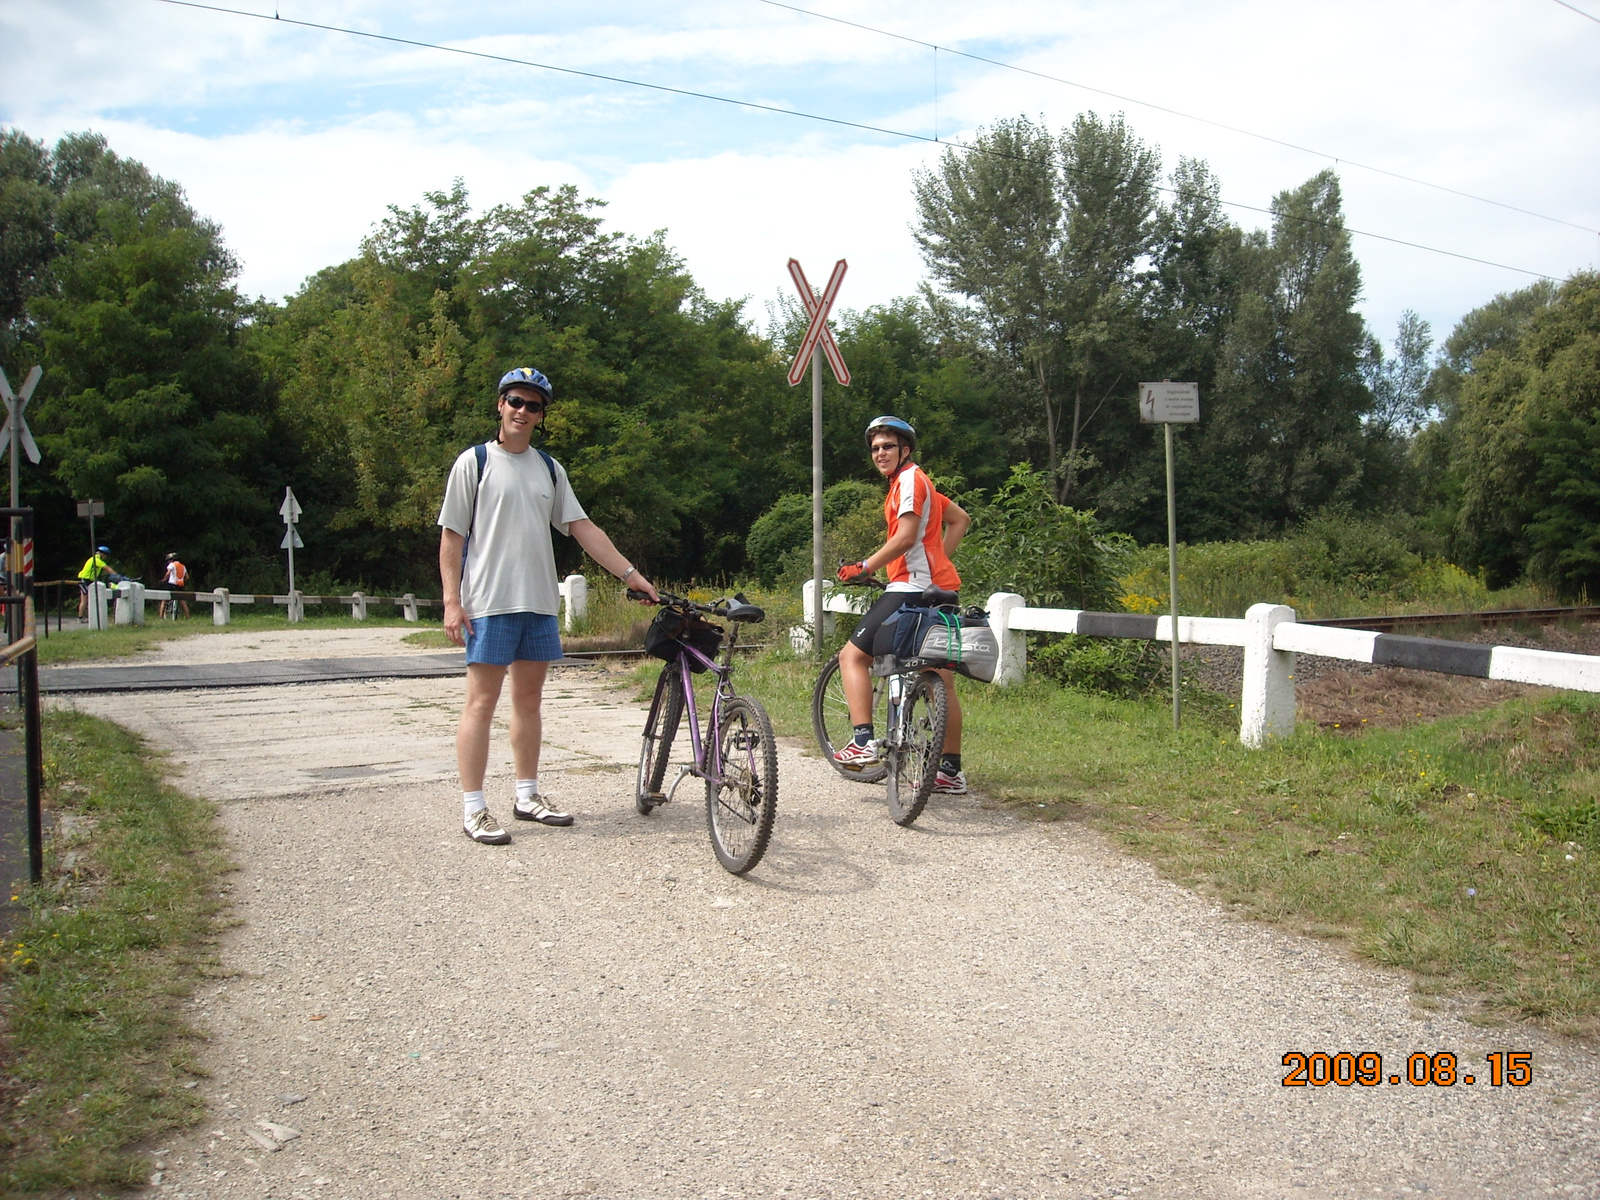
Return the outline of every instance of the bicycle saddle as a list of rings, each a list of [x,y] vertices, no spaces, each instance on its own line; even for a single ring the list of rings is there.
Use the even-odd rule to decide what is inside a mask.
[[[935,587],[928,587],[921,595],[920,601],[923,606],[930,607],[952,606],[957,604],[959,600],[958,594]]]
[[[727,620],[742,623],[753,623],[763,621],[765,617],[764,610],[758,606],[745,602],[737,602],[730,605],[725,614]]]

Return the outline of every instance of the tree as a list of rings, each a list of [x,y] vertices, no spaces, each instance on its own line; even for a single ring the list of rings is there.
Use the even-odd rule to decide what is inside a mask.
[[[625,552],[669,576],[738,569],[749,524],[791,483],[788,463],[774,453],[774,432],[787,426],[787,399],[767,348],[739,319],[737,305],[712,303],[699,291],[661,235],[637,240],[604,230],[594,201],[582,201],[573,188],[533,190],[520,201],[473,217],[461,185],[410,210],[395,209],[364,243],[361,257],[310,280],[256,343],[307,450],[307,517],[324,522],[335,571],[346,577],[420,581],[435,572],[438,506],[448,465],[466,446],[494,435],[494,381],[513,364],[539,365],[555,382],[555,403],[545,422],[547,448],[567,467],[579,496]]]
[[[1464,457],[1462,447],[1461,393],[1475,372],[1477,359],[1491,351],[1505,351],[1514,346],[1535,316],[1555,301],[1556,285],[1545,279],[1517,291],[1501,294],[1462,317],[1441,348],[1439,360],[1428,377],[1423,399],[1432,418],[1415,434],[1408,448],[1409,476],[1416,481],[1416,504],[1426,528],[1448,548],[1457,561],[1475,562],[1480,550],[1463,542],[1466,527],[1457,522],[1462,507]],[[1521,572],[1520,553],[1513,553],[1504,569]]]
[[[1454,458],[1461,477],[1461,505],[1457,520],[1458,546],[1467,566],[1484,568],[1492,584],[1507,583],[1525,572],[1568,595],[1600,591],[1600,432],[1600,276],[1587,271],[1563,283],[1548,304],[1536,304],[1519,334],[1493,337],[1493,347],[1476,355],[1459,395],[1459,444]],[[1500,315],[1513,307],[1500,304]]]
[[[1360,294],[1360,274],[1343,223],[1338,179],[1330,169],[1274,199],[1271,234],[1251,234],[1243,242],[1244,269],[1239,298],[1224,341],[1213,414],[1202,430],[1203,454],[1226,465],[1229,478],[1217,481],[1213,499],[1231,509],[1234,533],[1260,534],[1288,527],[1330,505],[1367,506],[1367,449],[1364,422],[1373,402],[1359,370],[1367,334],[1355,306]]]
[[[50,227],[50,253],[13,256],[9,287],[26,308],[13,321],[47,369],[31,416],[52,482],[33,497],[42,514],[41,543],[61,566],[73,562],[64,547],[79,540],[67,506],[73,496],[105,499],[108,514],[100,527],[116,540],[119,565],[136,572],[152,569],[166,550],[180,550],[201,572],[254,556],[273,527],[264,476],[272,413],[254,372],[237,345],[248,314],[230,283],[237,268],[215,225],[195,215],[176,185],[113,153],[98,134],[64,136],[48,154],[19,136],[5,140],[4,154],[25,164],[27,210]]]
[[[1137,356],[1143,264],[1156,235],[1155,183],[1159,173],[1159,155],[1136,138],[1120,115],[1108,121],[1086,112],[1056,138],[1025,118],[1003,121],[978,133],[971,152],[947,151],[936,169],[916,176],[915,191],[919,220],[915,235],[935,281],[975,305],[995,360],[1006,364],[1038,404],[1045,464],[1059,499],[1075,493],[1081,473],[1098,461],[1086,447],[1086,431],[1118,387],[1128,383],[1130,357]]]
[[[12,129],[0,129],[0,357],[7,357],[25,334],[28,301],[42,290],[46,268],[55,254],[54,213],[57,197],[52,187],[50,154],[43,145]]]

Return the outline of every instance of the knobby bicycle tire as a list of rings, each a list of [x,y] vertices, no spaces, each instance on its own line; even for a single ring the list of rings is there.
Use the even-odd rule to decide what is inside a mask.
[[[712,847],[723,868],[736,875],[749,871],[760,861],[769,844],[775,820],[778,792],[776,744],[769,718],[760,703],[751,697],[735,696],[724,705],[718,739],[722,781],[707,780],[707,818]]]
[[[839,667],[839,657],[836,653],[823,668],[814,685],[812,701],[812,714],[814,734],[825,758],[841,776],[856,782],[874,784],[883,781],[888,769],[886,763],[881,761],[860,770],[851,769],[835,761],[834,750],[852,738],[853,726],[844,696],[842,676]],[[873,713],[879,737],[887,736],[887,680],[874,677],[873,682]]]
[[[935,785],[946,728],[948,697],[942,678],[928,670],[919,674],[914,683],[907,687],[903,702],[902,725],[905,734],[903,744],[887,753],[887,797],[889,812],[896,825],[909,826],[922,813]]]
[[[673,741],[683,714],[684,699],[681,675],[677,663],[668,663],[661,671],[644,733],[636,783],[635,809],[642,815],[647,815],[666,800],[661,791]]]

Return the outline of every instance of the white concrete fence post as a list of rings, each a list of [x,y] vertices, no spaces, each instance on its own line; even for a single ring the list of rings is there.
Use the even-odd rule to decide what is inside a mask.
[[[288,623],[299,623],[304,621],[304,594],[298,588],[288,593],[287,618]]]
[[[102,582],[96,581],[90,584],[90,594],[88,610],[89,630],[102,631],[108,627],[108,605],[109,587]]]
[[[418,622],[418,608],[416,598],[413,593],[407,593],[401,597],[403,618],[409,622]]]
[[[1288,736],[1295,729],[1296,701],[1293,677],[1295,654],[1274,649],[1274,632],[1281,623],[1294,621],[1295,613],[1289,606],[1261,603],[1250,606],[1245,616],[1246,632],[1244,645],[1240,740],[1248,748],[1261,748],[1268,738]]]
[[[362,592],[356,591],[351,595],[351,615],[354,620],[363,621],[367,619],[367,609],[368,599]]]
[[[994,683],[1001,686],[1020,683],[1025,679],[1027,670],[1026,634],[1010,629],[1010,617],[1013,610],[1025,606],[1024,597],[1013,593],[996,593],[989,596],[987,613],[999,645],[1000,657]]]
[[[563,602],[563,631],[570,633],[578,622],[582,621],[586,616],[588,591],[586,578],[580,574],[573,574],[566,577],[560,584],[560,591]]]
[[[212,605],[212,618],[214,626],[225,626],[231,623],[231,601],[229,589],[219,587],[214,589],[213,594],[215,598]]]
[[[134,581],[126,581],[115,586],[114,622],[118,625],[144,625],[144,585]]]
[[[809,579],[803,583],[802,592],[803,622],[800,626],[791,627],[789,635],[792,648],[797,652],[806,652],[812,650],[812,632],[815,627],[815,620],[817,600],[815,580]],[[832,613],[825,606],[823,616],[823,628],[825,636],[832,636],[836,627],[836,622]]]

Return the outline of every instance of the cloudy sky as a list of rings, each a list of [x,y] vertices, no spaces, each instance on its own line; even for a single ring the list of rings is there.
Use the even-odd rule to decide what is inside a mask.
[[[942,153],[930,142],[807,119],[802,112],[924,137],[960,140],[993,119],[1025,113],[1059,127],[1081,111],[1121,112],[1172,168],[1183,155],[1209,161],[1240,224],[1258,226],[1273,195],[1333,163],[1341,172],[1351,228],[1501,265],[1490,266],[1366,236],[1357,238],[1369,322],[1387,339],[1404,308],[1419,310],[1441,338],[1463,312],[1542,273],[1560,279],[1600,258],[1600,0],[1086,0],[802,1],[814,16],[761,0],[597,1],[581,4],[513,0],[220,0],[244,15],[149,0],[0,0],[0,120],[42,140],[87,128],[184,186],[196,207],[222,224],[249,293],[281,298],[317,269],[349,257],[388,204],[411,205],[460,176],[478,206],[514,199],[534,186],[569,182],[605,201],[612,226],[643,235],[661,228],[711,295],[750,298],[753,319],[787,284],[783,262],[795,254],[818,283],[839,256],[851,264],[839,304],[855,308],[914,291],[923,269],[910,236],[912,172]],[[311,22],[764,104],[778,113],[290,23]]]

